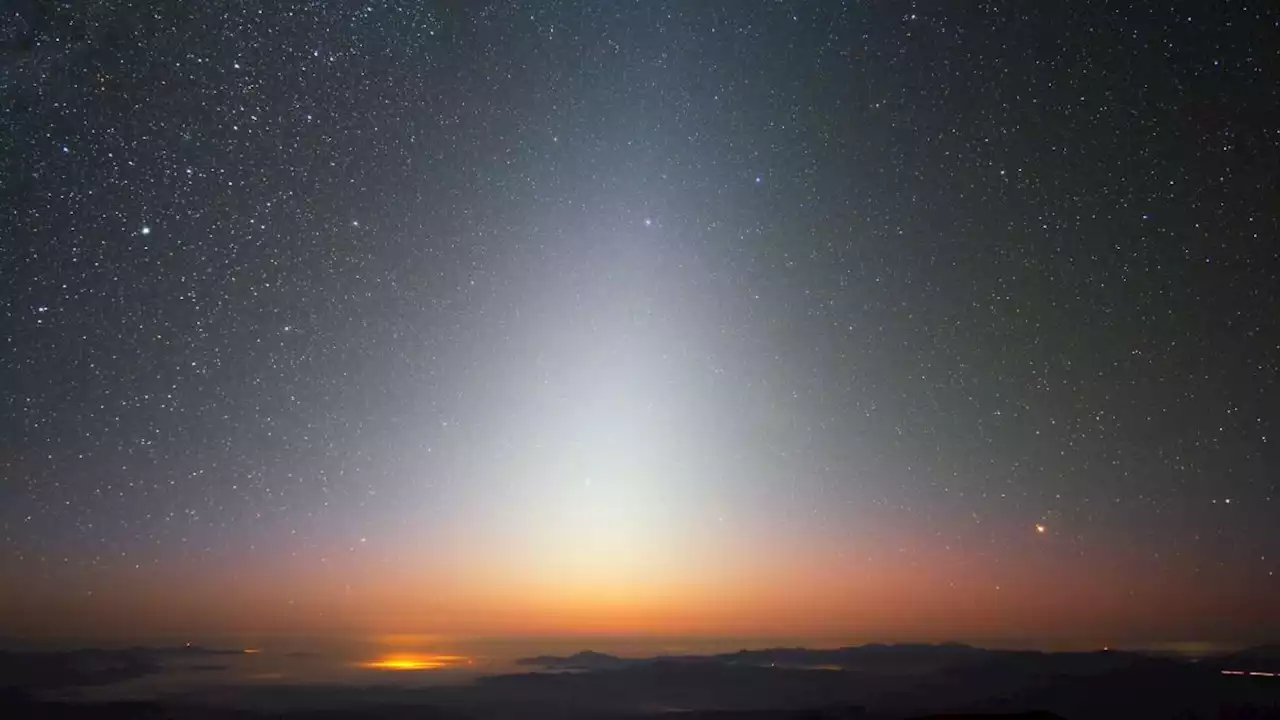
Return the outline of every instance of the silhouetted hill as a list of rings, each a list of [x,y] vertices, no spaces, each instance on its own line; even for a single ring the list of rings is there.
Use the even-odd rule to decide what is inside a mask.
[[[1217,658],[1214,663],[1224,669],[1251,671],[1280,672],[1280,645],[1271,644],[1252,647]]]
[[[587,650],[567,657],[528,658],[527,664],[573,672],[539,672],[491,676],[458,685],[412,685],[413,674],[396,674],[397,684],[360,686],[350,684],[304,685],[237,684],[188,689],[156,703],[80,705],[56,701],[78,686],[101,685],[192,666],[223,653],[200,648],[0,654],[0,677],[7,690],[0,699],[0,718],[145,718],[246,719],[365,718],[387,720],[412,717],[499,720],[521,717],[555,720],[657,720],[677,713],[682,720],[781,720],[855,718],[866,720],[902,720],[925,717],[977,717],[998,712],[1007,717],[1054,717],[1108,720],[1154,717],[1273,718],[1280,707],[1280,678],[1224,675],[1216,664],[1119,652],[1055,653],[986,650],[960,645],[873,645],[827,650],[784,648],[689,657],[620,658]],[[190,656],[198,662],[158,664],[157,659]],[[1266,648],[1239,658],[1269,658]],[[388,682],[390,675],[370,675],[370,682]]]
[[[933,672],[944,668],[975,661],[992,653],[965,645],[964,644],[922,645],[914,644],[892,645],[875,644],[826,650],[815,650],[803,648],[783,648],[754,651],[741,651],[728,655],[716,656],[718,660],[749,664],[800,667],[814,667],[837,668],[865,672],[910,673]]]
[[[568,670],[603,670],[616,669],[642,661],[625,659],[602,653],[586,650],[566,657],[546,655],[519,659],[515,662],[519,665],[543,667],[547,669]]]
[[[1062,720],[1061,716],[1046,712],[1027,712],[1022,713],[978,714],[943,714],[923,716],[912,720],[1043,720]]]
[[[898,717],[945,712],[1008,713],[1043,707],[1067,717],[1096,718],[1172,717],[1189,712],[1215,718],[1219,709],[1235,701],[1269,709],[1280,703],[1280,683],[1253,686],[1221,675],[1216,668],[1179,660],[1122,652],[1047,653],[1019,651],[989,651],[953,643],[949,645],[873,645],[825,650],[782,648],[671,660],[666,658],[609,659],[610,669],[553,679],[524,676],[493,679],[504,690],[531,699],[539,692],[582,697],[604,709],[609,701],[649,699],[665,707],[692,710],[733,709],[765,706],[788,712],[806,706],[859,706]],[[552,667],[565,667],[568,659],[554,659]]]
[[[173,648],[155,648],[136,646],[125,649],[82,649],[66,651],[0,651],[0,688],[45,689],[106,685],[122,682],[163,672],[162,660],[188,658],[194,661],[185,669],[198,670],[224,669],[225,665],[205,662],[206,657],[240,655],[244,651],[211,649],[197,646],[185,646]]]
[[[777,648],[698,656],[660,656],[637,658],[623,658],[587,650],[567,657],[547,655],[520,659],[517,664],[564,670],[609,670],[659,662],[710,662],[728,664],[806,668],[835,668],[876,672],[927,672],[987,657],[993,652],[955,643],[937,645],[912,644],[894,645],[874,644],[833,649]]]
[[[67,652],[0,652],[0,688],[43,689],[111,684],[161,672],[161,667],[153,653],[137,649],[121,650],[105,650],[87,649]]]
[[[136,651],[153,653],[159,655],[188,656],[211,655],[239,655],[244,653],[242,649],[225,649],[207,648],[196,645],[183,645],[185,646],[153,648],[139,647],[133,649]]]

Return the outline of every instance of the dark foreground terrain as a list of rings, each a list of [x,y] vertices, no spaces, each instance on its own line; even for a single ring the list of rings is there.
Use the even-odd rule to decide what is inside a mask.
[[[637,720],[676,716],[690,720],[770,720],[786,718],[858,718],[881,720],[933,717],[1114,718],[1280,718],[1280,652],[1268,647],[1203,661],[1114,652],[1060,653],[992,651],[954,645],[876,645],[830,650],[779,649],[697,657],[622,658],[587,652],[567,657],[539,657],[522,660],[529,673],[492,676],[450,686],[235,685],[173,693],[133,702],[78,702],[68,699],[87,686],[99,687],[164,672],[165,651],[144,649],[63,653],[0,653],[0,718],[186,718],[212,720],[287,718],[292,720],[437,718],[478,719],[532,718]],[[214,663],[219,651],[197,651]]]

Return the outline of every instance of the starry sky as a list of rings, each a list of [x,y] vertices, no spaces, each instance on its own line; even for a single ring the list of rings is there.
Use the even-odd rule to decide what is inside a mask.
[[[0,24],[0,582],[0,636],[84,639],[401,633],[501,636],[592,634],[1100,643],[1205,640],[1241,643],[1280,637],[1280,384],[1280,191],[1280,13],[1270,3],[597,1],[180,3],[115,1],[99,3],[10,2]]]

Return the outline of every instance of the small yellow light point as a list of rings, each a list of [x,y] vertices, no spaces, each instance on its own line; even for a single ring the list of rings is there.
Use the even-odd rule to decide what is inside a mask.
[[[1037,523],[1035,526],[1035,531],[1039,534],[1047,534],[1047,527],[1043,524]]]
[[[257,654],[261,652],[261,650],[256,648],[247,648],[243,650],[243,654]]]

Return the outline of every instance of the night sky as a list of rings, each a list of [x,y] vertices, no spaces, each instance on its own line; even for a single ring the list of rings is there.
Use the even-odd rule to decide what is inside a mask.
[[[1253,642],[1280,637],[1280,11],[1270,2],[454,2],[10,2],[0,25],[0,636],[92,639],[394,633],[505,636],[612,634],[1067,643],[1186,641]]]

